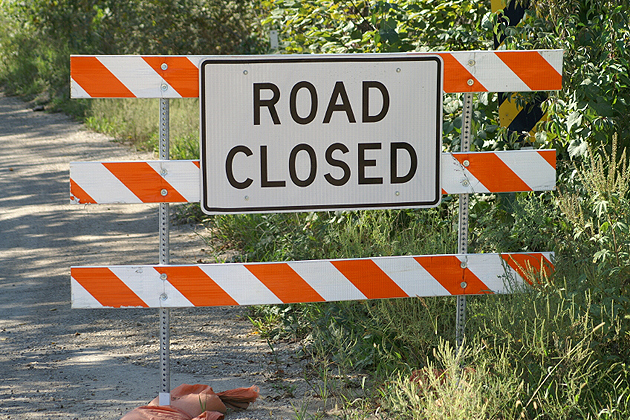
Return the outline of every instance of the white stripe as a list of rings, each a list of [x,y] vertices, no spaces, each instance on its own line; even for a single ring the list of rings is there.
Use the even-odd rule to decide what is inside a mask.
[[[166,298],[164,301],[160,300],[162,307],[190,307],[194,306],[184,295],[171,284],[167,281],[163,281],[164,285],[164,293]]]
[[[70,178],[98,203],[141,203],[142,201],[134,194],[100,162],[72,162],[70,165]]]
[[[75,80],[71,78],[70,84],[71,98],[89,98],[91,97]]]
[[[160,302],[159,297],[163,289],[163,285],[158,273],[151,266],[109,266],[110,271],[117,277],[135,294],[150,307],[160,307]]]
[[[200,265],[199,267],[229,295],[240,305],[267,304],[279,304],[284,303],[274,294],[242,264],[213,264],[211,265]]]
[[[374,258],[373,262],[391,278],[405,293],[411,297],[418,296],[450,296],[451,294],[432,276],[412,257],[385,257],[383,258]]]
[[[96,58],[125,86],[137,97],[145,97],[182,98],[149,64],[145,62],[141,56],[97,56]],[[166,90],[161,89],[163,85],[166,86]]]
[[[563,58],[564,50],[538,50],[539,54],[558,72],[558,74],[562,75]]]
[[[471,254],[469,255],[458,255],[459,260],[467,263],[467,268],[487,286],[489,290],[495,293],[504,293],[508,291],[506,287],[507,276],[505,266],[508,270],[512,271],[507,264],[504,264],[502,258],[497,254]],[[514,277],[518,283],[523,283],[519,276]]]
[[[289,262],[288,265],[318,293],[325,301],[350,300],[361,300],[368,298],[358,289],[344,276],[338,270],[330,261],[302,261],[300,262]]]
[[[472,52],[454,52],[452,55],[490,92],[503,92],[532,91],[494,52],[470,51]]]
[[[163,168],[166,172],[163,176],[166,181],[180,194],[189,202],[199,202],[200,198],[200,171],[193,161],[146,161],[158,174],[162,174]]]
[[[547,190],[551,190],[555,188],[556,176],[556,171],[536,150],[524,150],[526,151],[502,152],[494,153],[522,180],[534,191]]]
[[[190,56],[186,56],[191,63],[196,67],[199,68],[199,67],[201,63],[204,59],[208,58],[208,56],[196,55],[192,55]]]
[[[160,280],[160,274],[153,266],[114,266],[109,268],[114,274],[142,300],[150,307],[189,307],[195,306],[173,286],[168,281]],[[163,294],[166,299],[164,300],[160,299]]]
[[[462,165],[451,153],[443,153],[442,158],[442,188],[449,194],[478,193],[488,193],[489,191],[479,180],[466,169]]]
[[[93,297],[82,285],[73,278],[71,278],[71,308],[102,308],[103,306],[98,300]]]

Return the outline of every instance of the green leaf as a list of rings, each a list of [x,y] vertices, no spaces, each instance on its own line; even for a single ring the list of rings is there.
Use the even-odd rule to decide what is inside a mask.
[[[582,121],[582,116],[580,112],[576,111],[573,111],[567,118],[567,122],[566,120],[567,126],[567,132],[571,132],[572,127],[577,125],[577,126],[581,125]]]

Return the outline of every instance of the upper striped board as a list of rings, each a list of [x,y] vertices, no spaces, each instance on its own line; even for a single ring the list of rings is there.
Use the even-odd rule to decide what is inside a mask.
[[[200,202],[200,176],[199,161],[156,161],[119,162],[71,162],[70,167],[70,197],[72,203],[80,204]],[[443,153],[441,159],[442,194],[489,193],[554,190],[556,178],[556,150],[520,150],[518,151],[454,153]]]
[[[129,55],[120,56],[112,55],[72,55],[70,59],[71,81],[71,98],[192,98],[199,97],[199,63],[209,56],[151,56]],[[411,54],[439,54],[444,62],[444,81],[443,88],[446,93],[468,92],[495,92],[544,91],[561,90],[562,84],[563,50],[532,50],[530,51],[477,51],[410,53]],[[248,59],[256,59],[254,55]]]
[[[503,254],[471,254],[381,257],[361,259],[321,260],[263,263],[242,263],[165,266],[147,266],[75,267],[71,269],[72,308],[175,307],[227,306],[394,298],[511,293],[513,286],[536,282],[543,271],[547,275],[553,270],[552,253],[507,253]]]

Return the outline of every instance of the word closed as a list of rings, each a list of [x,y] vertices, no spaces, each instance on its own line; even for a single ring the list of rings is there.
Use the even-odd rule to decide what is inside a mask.
[[[375,208],[426,207],[438,205],[441,195],[440,185],[442,62],[438,56],[377,55],[250,57],[211,58],[201,62],[201,147],[202,207],[206,213],[237,213]]]

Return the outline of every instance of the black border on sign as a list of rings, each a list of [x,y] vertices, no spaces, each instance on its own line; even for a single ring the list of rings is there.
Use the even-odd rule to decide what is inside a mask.
[[[440,202],[442,197],[441,184],[441,154],[442,126],[443,62],[439,55],[392,55],[378,54],[378,58],[361,55],[353,56],[349,55],[337,56],[322,55],[318,56],[309,55],[275,56],[245,56],[226,58],[206,58],[200,64],[200,146],[201,180],[201,207],[203,212],[207,214],[223,214],[289,212],[344,210],[413,208],[428,208],[437,206]],[[207,190],[206,133],[205,86],[205,69],[207,65],[245,63],[245,64],[268,63],[288,63],[323,62],[375,62],[408,61],[436,61],[438,73],[437,103],[439,108],[436,114],[436,146],[437,154],[436,158],[435,191],[435,198],[429,201],[361,204],[354,205],[342,204],[312,205],[297,205],[229,208],[215,206],[211,207],[207,206],[208,194]]]

